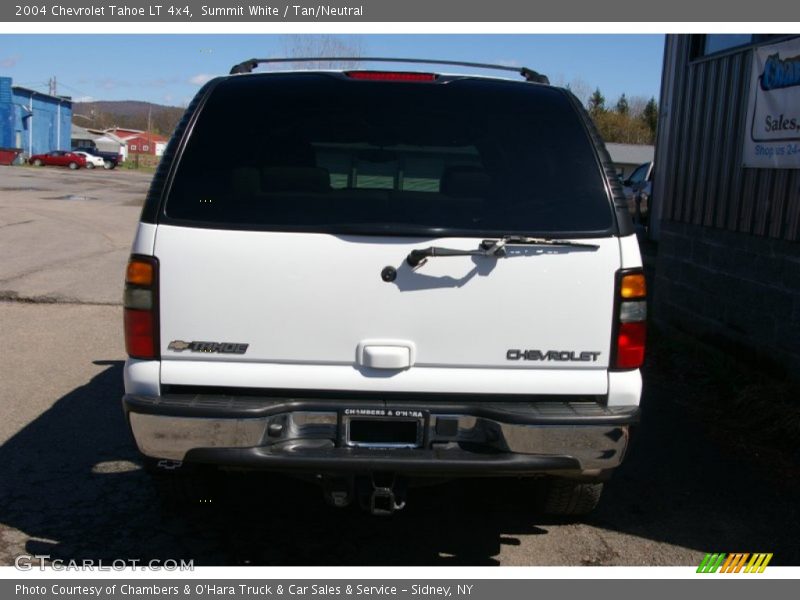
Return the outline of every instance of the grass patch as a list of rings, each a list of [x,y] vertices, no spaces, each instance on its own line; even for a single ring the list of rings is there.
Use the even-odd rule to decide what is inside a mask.
[[[141,154],[128,155],[130,156],[119,166],[127,170],[133,170],[150,173],[154,173],[160,161],[160,157]]]

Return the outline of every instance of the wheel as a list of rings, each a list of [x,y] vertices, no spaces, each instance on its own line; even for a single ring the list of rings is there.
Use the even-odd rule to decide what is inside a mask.
[[[39,167],[43,166],[43,162],[39,159],[35,159],[33,162],[33,165]]]
[[[78,163],[74,162],[70,162],[69,165],[68,165],[71,170],[75,170],[79,168],[79,167]]]
[[[554,478],[548,482],[543,501],[543,511],[551,515],[566,516],[581,516],[590,513],[598,504],[603,488],[603,483],[590,483],[560,478]]]
[[[104,169],[109,170],[115,169],[116,165],[113,161],[108,160],[104,160]]]
[[[89,162],[87,162],[86,167],[88,169],[94,169],[95,167],[95,165],[93,163]]]

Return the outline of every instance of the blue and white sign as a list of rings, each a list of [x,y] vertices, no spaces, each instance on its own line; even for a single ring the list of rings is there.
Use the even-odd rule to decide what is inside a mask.
[[[754,49],[749,103],[743,149],[743,166],[758,168],[800,168],[800,37],[778,44]]]

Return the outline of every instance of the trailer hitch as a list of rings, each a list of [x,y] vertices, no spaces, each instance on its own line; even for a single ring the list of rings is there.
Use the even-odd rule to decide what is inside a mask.
[[[405,481],[394,474],[376,474],[371,474],[370,481],[372,488],[369,500],[369,510],[372,515],[377,516],[388,516],[399,510],[403,509],[406,504],[406,495],[407,487]]]
[[[344,508],[350,505],[356,498],[360,507],[376,516],[387,516],[404,508],[406,504],[407,490],[407,481],[393,473],[372,473],[372,474],[353,477],[331,475],[321,476],[324,498],[329,505],[339,508]]]

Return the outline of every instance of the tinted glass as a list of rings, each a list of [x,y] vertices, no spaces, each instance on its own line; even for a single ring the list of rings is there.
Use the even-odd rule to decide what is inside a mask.
[[[219,84],[204,106],[181,158],[165,208],[168,219],[197,224],[231,225],[256,229],[359,233],[491,233],[608,232],[612,225],[611,207],[593,148],[576,111],[561,91],[523,83],[458,80],[446,83],[363,82],[323,73],[234,77]]]
[[[750,44],[753,38],[752,34],[709,34],[705,36],[704,45],[704,50],[703,54],[710,54],[745,45]]]

